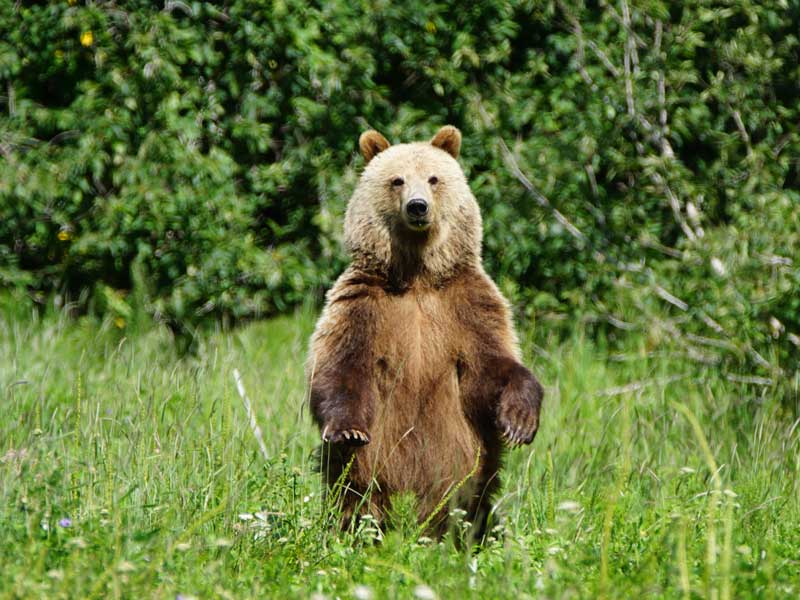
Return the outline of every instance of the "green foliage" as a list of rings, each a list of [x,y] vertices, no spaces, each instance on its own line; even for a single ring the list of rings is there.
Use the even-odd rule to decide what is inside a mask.
[[[498,499],[497,524],[480,553],[457,548],[454,541],[467,526],[461,520],[442,543],[420,537],[412,498],[396,496],[390,518],[395,527],[376,542],[375,524],[364,519],[355,532],[340,533],[334,525],[340,517],[323,498],[313,454],[320,437],[304,412],[303,357],[314,314],[254,323],[223,334],[200,334],[197,353],[178,359],[166,327],[154,327],[139,335],[119,332],[107,318],[52,316],[24,320],[0,310],[0,356],[14,358],[0,361],[0,567],[0,598],[174,598],[181,597],[288,598],[352,598],[356,590],[376,598],[431,598],[430,587],[438,598],[641,597],[796,598],[800,590],[800,454],[800,429],[775,395],[713,375],[698,379],[691,364],[671,356],[648,357],[639,352],[636,335],[613,361],[604,347],[577,336],[562,344],[546,342],[536,361],[527,360],[548,387],[541,428],[533,446],[510,451]],[[268,455],[263,457],[234,383],[233,368],[240,369]]]
[[[223,6],[203,2],[129,3],[4,3],[0,10],[0,81],[4,90],[0,174],[0,282],[25,290],[39,303],[50,294],[122,317],[120,304],[187,329],[206,319],[242,319],[285,310],[329,285],[342,267],[341,217],[361,164],[355,152],[356,136],[369,125],[396,141],[428,137],[440,124],[453,123],[464,131],[463,162],[486,219],[486,264],[527,318],[582,319],[599,327],[648,330],[654,343],[669,338],[693,357],[729,368],[746,363],[754,374],[774,382],[795,369],[800,357],[800,205],[799,2],[668,2],[484,1],[469,4],[443,2],[324,2],[231,0]]]

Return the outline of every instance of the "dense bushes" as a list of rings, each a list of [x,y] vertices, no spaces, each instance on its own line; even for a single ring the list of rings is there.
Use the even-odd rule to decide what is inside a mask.
[[[341,268],[340,218],[360,164],[354,151],[358,132],[371,125],[397,141],[429,136],[439,124],[454,123],[465,132],[463,160],[485,215],[487,265],[527,317],[577,314],[612,331],[646,327],[655,343],[669,337],[700,361],[748,363],[754,374],[770,378],[796,369],[800,329],[800,175],[799,2],[564,2],[257,2],[238,0],[218,4],[171,1],[158,11],[151,2],[85,3],[73,1],[53,4],[5,3],[0,12],[0,76],[4,90],[0,174],[0,280],[38,300],[52,294],[81,300],[83,306],[122,314],[138,309],[174,324],[193,324],[210,317],[243,318],[284,310],[326,286]]]

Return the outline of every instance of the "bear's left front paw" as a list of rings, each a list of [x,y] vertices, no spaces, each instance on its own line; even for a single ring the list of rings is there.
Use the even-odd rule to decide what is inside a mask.
[[[497,424],[503,438],[510,444],[514,446],[531,443],[537,433],[539,424],[539,403],[536,398],[533,403],[526,396],[507,392],[502,395],[497,416]]]

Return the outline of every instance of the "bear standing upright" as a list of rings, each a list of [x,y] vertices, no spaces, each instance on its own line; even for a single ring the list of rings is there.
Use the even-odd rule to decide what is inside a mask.
[[[323,435],[322,472],[328,486],[337,481],[352,458],[342,502],[346,524],[356,515],[369,513],[382,522],[393,493],[412,492],[418,500],[420,522],[428,521],[431,533],[439,535],[447,528],[447,510],[434,514],[443,499],[463,481],[451,502],[465,511],[481,536],[491,507],[491,497],[498,487],[504,441],[512,445],[531,443],[537,431],[543,390],[536,378],[521,364],[508,304],[481,265],[482,226],[479,208],[457,160],[462,138],[457,128],[445,125],[431,141],[391,145],[378,131],[366,131],[358,142],[367,165],[348,204],[345,222],[345,241],[353,261],[328,293],[326,305],[312,337],[307,370],[312,414]]]

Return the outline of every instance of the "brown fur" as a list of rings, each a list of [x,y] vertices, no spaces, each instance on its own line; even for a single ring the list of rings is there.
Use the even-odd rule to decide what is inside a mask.
[[[480,256],[481,222],[478,207],[457,161],[461,138],[457,129],[447,126],[430,141],[392,146],[376,131],[363,134],[359,144],[368,164],[348,205],[344,236],[353,261],[328,293],[327,303],[312,338],[308,369],[312,413],[323,434],[322,473],[330,486],[353,456],[343,508],[347,517],[366,512],[382,520],[392,494],[409,490],[418,497],[421,521],[433,516],[432,533],[441,533],[446,526],[446,514],[431,515],[442,499],[469,474],[479,454],[479,469],[453,500],[480,528],[489,512],[491,496],[498,488],[503,442],[530,444],[537,430],[543,388],[519,360],[519,353],[507,303],[483,269]],[[423,198],[430,203],[429,223],[424,231],[415,230],[403,218],[403,209],[411,198]]]

